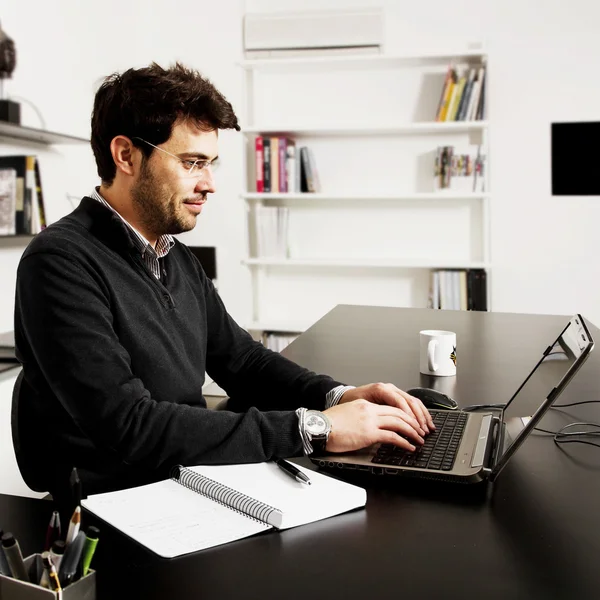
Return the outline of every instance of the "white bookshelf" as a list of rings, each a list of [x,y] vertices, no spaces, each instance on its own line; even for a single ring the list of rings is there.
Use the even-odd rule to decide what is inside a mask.
[[[357,189],[349,189],[345,173],[329,158],[340,152],[340,162],[348,161],[350,178],[359,171],[350,164],[353,147],[369,161],[374,148],[387,158],[398,148],[393,144],[407,144],[416,158],[412,170],[422,169],[423,148],[435,149],[439,146],[480,146],[489,166],[489,120],[435,122],[435,111],[449,62],[467,68],[486,63],[486,86],[489,65],[487,53],[479,47],[410,52],[398,55],[358,55],[281,58],[242,61],[246,104],[243,118],[245,187],[240,193],[248,218],[248,254],[241,262],[250,269],[252,285],[252,317],[246,325],[250,331],[302,332],[331,305],[318,314],[314,301],[321,293],[334,303],[366,303],[363,287],[370,286],[378,293],[372,304],[427,306],[428,292],[422,288],[432,269],[486,269],[489,289],[491,282],[490,230],[491,198],[487,166],[485,192],[456,190],[428,190],[399,178],[400,186],[393,181],[388,171],[371,186],[358,178]],[[315,149],[323,189],[321,193],[290,192],[255,192],[254,140],[257,136],[284,135]],[[374,72],[384,72],[383,94],[404,96],[404,90],[392,77],[395,69],[407,74],[414,100],[412,109],[401,103],[396,114],[375,110],[355,120],[353,111],[321,110],[320,99],[336,98],[341,105],[340,88],[327,90],[329,74],[352,73],[361,94],[368,94]],[[287,257],[257,256],[255,212],[260,206],[288,206],[290,223],[297,221],[294,234],[306,236],[299,248],[290,248]],[[388,233],[382,233],[382,247],[358,248],[352,243],[346,256],[340,256],[340,246],[327,248],[321,241],[337,226],[319,227],[320,215],[330,219],[337,211],[349,235],[359,235],[363,226],[373,228],[364,217],[366,210],[380,214]],[[466,223],[456,227],[459,249],[449,246],[436,252],[411,251],[412,242],[404,243],[402,232],[411,233],[424,227],[421,209],[429,220],[439,218],[434,231],[463,217]],[[311,88],[313,74],[316,78],[315,89],[295,105],[294,93],[286,90],[297,76],[300,93]],[[399,218],[397,247],[389,244],[391,218]],[[281,91],[288,99],[278,103],[270,97]],[[325,284],[338,277],[329,287],[341,290],[338,298]],[[319,248],[307,250],[311,235]],[[395,275],[407,279],[400,285],[394,285]],[[412,300],[399,300],[396,294],[399,290]],[[407,214],[415,221],[405,220],[397,214]],[[418,85],[425,102],[416,96]],[[312,308],[303,313],[303,301]],[[468,245],[463,238],[474,238]],[[431,86],[435,76],[439,84]],[[281,309],[289,304],[289,313]]]
[[[307,126],[297,123],[285,123],[248,126],[242,130],[247,134],[278,134],[285,133],[296,137],[341,136],[347,137],[366,136],[413,135],[442,134],[480,132],[488,127],[487,121],[465,121],[463,122],[426,122],[402,123],[391,125],[376,125],[333,127],[324,126],[316,127]]]
[[[327,268],[331,267],[360,269],[365,268],[418,269],[486,269],[490,267],[490,263],[482,262],[437,260],[439,261],[402,259],[349,259],[345,260],[339,259],[299,259],[277,258],[249,258],[242,261],[244,265],[255,267],[304,267]]]
[[[472,60],[479,61],[485,52],[481,44],[477,44],[477,48],[457,48],[449,52],[447,48],[442,51],[427,49],[420,52],[409,51],[405,53],[392,55],[372,54],[353,54],[276,58],[258,59],[241,61],[239,65],[246,70],[251,71],[301,67],[317,68],[322,67],[344,67],[379,68],[392,67],[413,62],[417,62],[421,64],[429,62],[438,63],[449,63],[450,61],[465,62]]]
[[[281,200],[293,202],[309,202],[313,201],[318,202],[334,202],[367,200],[380,201],[433,201],[446,200],[450,201],[455,200],[480,200],[489,199],[490,195],[486,193],[473,193],[469,192],[463,193],[445,191],[441,192],[402,194],[346,194],[324,193],[291,193],[277,192],[259,193],[253,192],[241,193],[241,198],[251,202],[262,202],[272,200]]]

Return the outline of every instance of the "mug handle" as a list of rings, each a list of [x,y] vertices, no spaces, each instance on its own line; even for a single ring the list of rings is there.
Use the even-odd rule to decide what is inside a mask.
[[[428,342],[427,350],[428,366],[429,370],[434,372],[438,370],[438,365],[434,361],[435,348],[437,347],[438,343],[437,339],[433,339]]]

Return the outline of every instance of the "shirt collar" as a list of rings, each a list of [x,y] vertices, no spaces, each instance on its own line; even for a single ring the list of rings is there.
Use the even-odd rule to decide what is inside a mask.
[[[133,235],[133,239],[135,244],[143,255],[147,252],[154,254],[159,258],[165,256],[175,244],[174,238],[168,234],[161,235],[157,240],[155,248],[153,248],[149,241],[117,211],[113,208],[99,192],[99,187],[96,187],[90,195],[91,198],[98,201],[120,217],[123,222],[128,228]]]

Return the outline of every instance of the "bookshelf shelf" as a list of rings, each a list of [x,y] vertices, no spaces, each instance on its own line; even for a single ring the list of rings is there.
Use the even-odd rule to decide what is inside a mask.
[[[419,201],[456,200],[479,200],[489,198],[489,194],[483,193],[464,193],[444,192],[401,194],[338,194],[316,193],[277,193],[273,192],[265,193],[244,193],[240,196],[247,201],[254,202],[272,200],[278,200],[303,202],[318,201],[336,202],[368,200],[371,201],[408,201],[415,200]]]
[[[5,140],[14,140],[25,141],[49,145],[54,144],[89,144],[89,139],[38,129],[17,125],[0,121],[0,139]]]
[[[355,268],[384,268],[407,269],[480,269],[490,268],[487,262],[470,261],[448,261],[397,259],[299,259],[274,258],[250,258],[242,260],[243,264],[252,267],[322,267],[327,268],[332,267]]]
[[[377,54],[367,55],[340,55],[260,59],[240,61],[239,66],[247,70],[256,70],[277,69],[295,67],[314,67],[325,66],[329,67],[374,68],[389,68],[416,62],[420,64],[430,62],[434,63],[463,62],[482,59],[486,56],[486,52],[480,49],[466,49],[460,48],[453,52],[441,52],[434,50],[421,52],[382,56]]]
[[[485,130],[488,126],[488,121],[473,121],[439,122],[420,122],[401,124],[396,125],[337,127],[320,126],[314,127],[288,124],[244,127],[242,132],[248,135],[265,134],[265,135],[286,133],[292,136],[309,136],[313,137],[324,136],[381,136],[394,135],[447,134],[476,132]]]

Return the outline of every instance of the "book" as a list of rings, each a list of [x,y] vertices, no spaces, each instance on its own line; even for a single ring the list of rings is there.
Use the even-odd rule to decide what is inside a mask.
[[[271,139],[268,137],[263,137],[263,191],[266,193],[271,192]]]
[[[27,186],[27,156],[23,155],[17,155],[13,156],[4,156],[0,157],[0,169],[14,169],[16,173],[15,230],[16,234],[30,234],[29,222],[27,218],[30,213],[27,206],[31,200],[30,195],[31,191]]]
[[[93,495],[82,501],[83,507],[160,556],[170,558],[231,542],[273,529],[282,530],[328,518],[364,506],[366,502],[366,490],[297,465],[310,479],[312,485],[305,485],[294,480],[273,462],[264,463],[217,466],[174,467],[171,478],[156,483],[108,493]]]
[[[278,144],[279,158],[278,162],[279,168],[279,172],[278,176],[279,182],[279,192],[286,193],[288,192],[287,172],[286,167],[287,153],[287,149],[288,139],[282,136],[278,138]]]
[[[256,188],[256,192],[260,193],[264,193],[264,172],[263,137],[258,135],[255,139],[255,166]]]
[[[287,192],[292,193],[300,191],[299,186],[297,188],[297,176],[296,172],[297,168],[296,163],[296,150],[295,141],[291,139],[288,139],[286,149],[286,163],[285,161],[286,172]]]
[[[271,156],[270,154],[271,162],[270,161],[271,175],[270,180],[271,184],[271,192],[276,193],[280,192],[279,183],[280,176],[279,163],[280,159],[279,148],[279,138],[274,136],[273,135],[270,139]]]
[[[34,171],[35,169],[35,185],[36,189],[37,203],[39,226],[39,230],[34,230],[33,234],[46,228],[47,225],[46,220],[45,207],[44,203],[40,169],[39,161],[36,157]]]
[[[16,235],[16,213],[17,173],[15,169],[11,168],[0,169],[0,235]]]

